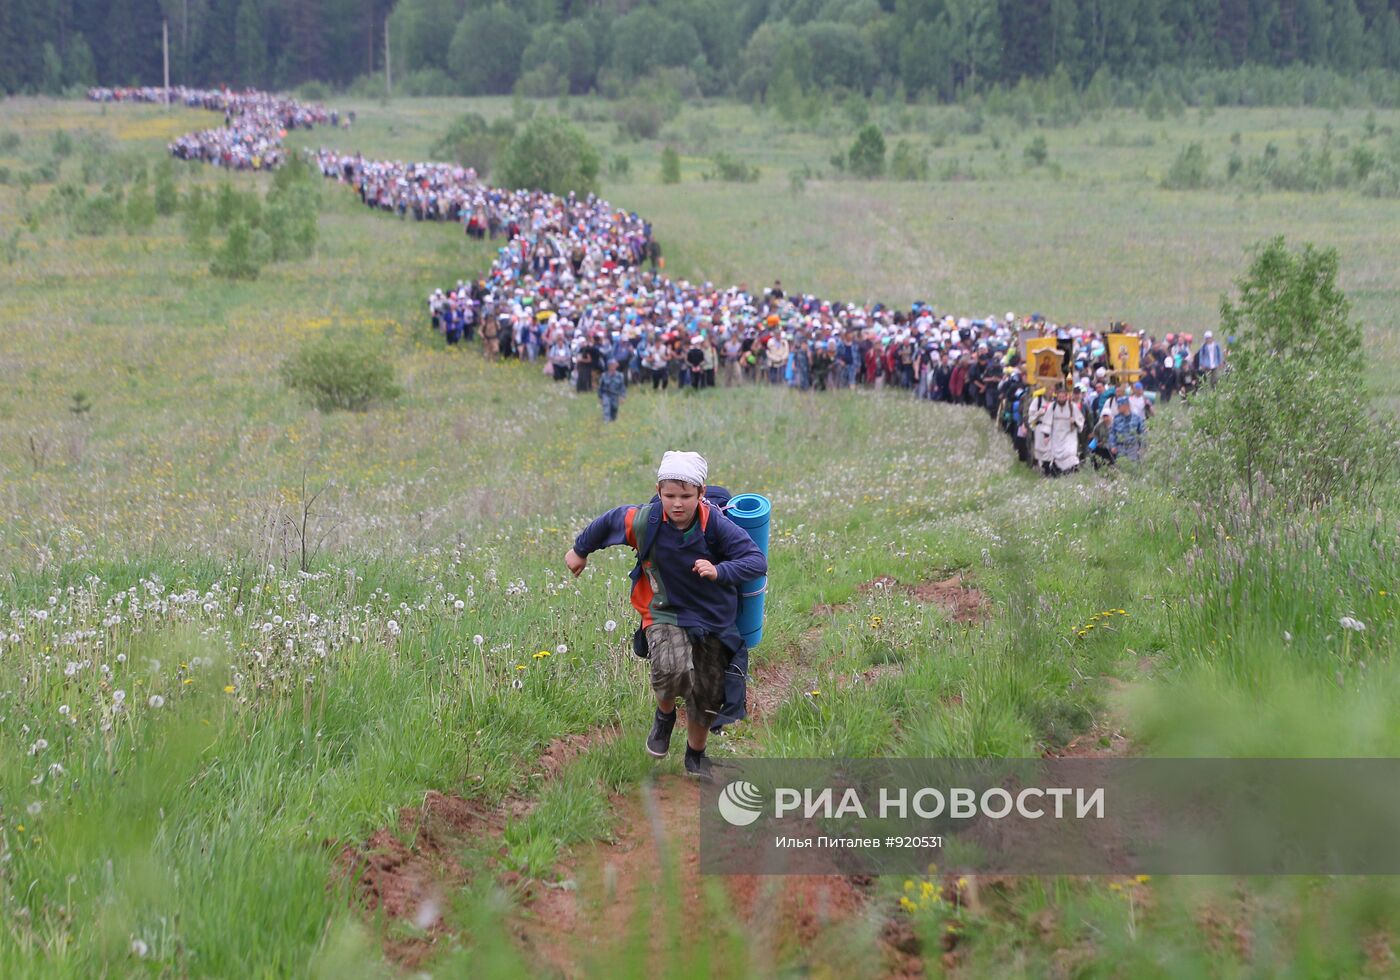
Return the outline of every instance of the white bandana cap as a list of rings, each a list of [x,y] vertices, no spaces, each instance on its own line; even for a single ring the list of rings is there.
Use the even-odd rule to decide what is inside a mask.
[[[657,475],[657,481],[674,480],[694,485],[703,488],[706,484],[708,470],[706,460],[699,453],[687,451],[665,451]]]

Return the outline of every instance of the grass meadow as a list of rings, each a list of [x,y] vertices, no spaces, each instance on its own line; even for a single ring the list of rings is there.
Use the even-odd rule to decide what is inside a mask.
[[[573,849],[624,834],[617,808],[659,769],[640,750],[649,701],[643,668],[629,654],[628,553],[603,553],[574,581],[561,560],[582,522],[616,503],[642,501],[664,448],[700,448],[720,483],[769,495],[776,506],[767,635],[754,660],[780,690],[761,724],[736,726],[715,753],[781,756],[1031,756],[1079,743],[1160,755],[1352,756],[1400,753],[1395,646],[1400,500],[1389,486],[1366,512],[1320,512],[1305,526],[1231,520],[1177,496],[1171,478],[1190,450],[1164,437],[1143,469],[1045,482],[1020,469],[984,414],[876,392],[804,396],[765,387],[699,396],[634,390],[617,425],[525,364],[492,365],[434,342],[423,304],[431,288],[483,271],[491,253],[454,229],[367,213],[348,189],[327,184],[315,257],[266,267],[256,283],[217,281],[173,215],[138,233],[76,234],[55,206],[57,189],[154,166],[171,135],[219,122],[204,112],[22,99],[0,102],[0,502],[0,972],[7,976],[367,976],[399,973],[393,943],[434,939],[420,968],[442,976],[537,973],[541,965],[510,935]],[[652,141],[621,140],[603,102],[565,106],[610,159],[626,156],[630,176],[605,180],[605,196],[653,221],[671,275],[901,303],[920,298],[970,314],[1043,312],[1054,320],[1207,330],[1253,242],[1277,234],[1339,248],[1343,285],[1366,327],[1373,393],[1384,407],[1400,404],[1400,202],[1347,192],[1164,191],[1159,183],[1182,146],[1199,140],[1220,172],[1229,153],[1389,138],[1400,113],[1366,113],[1254,108],[1152,121],[1128,111],[1045,131],[1048,163],[1031,167],[1022,151],[1035,133],[995,117],[971,134],[952,109],[877,110],[892,134],[927,150],[935,179],[908,183],[838,178],[828,159],[853,138],[842,119],[801,130],[736,104],[687,107]],[[907,917],[929,975],[1343,975],[1393,970],[1400,901],[1392,878],[1016,879],[997,883],[978,904],[930,899],[898,912],[902,881],[877,881],[841,961],[869,974],[891,969],[878,927],[887,916]],[[451,857],[469,872],[431,929],[366,913],[335,865],[340,847],[365,840],[432,789],[490,806],[526,798],[532,807]],[[276,366],[304,336],[347,328],[377,332],[394,357],[404,395],[367,413],[318,414],[281,386]],[[459,112],[521,113],[508,99],[333,103],[359,115],[353,131],[296,133],[292,142],[418,160]],[[714,945],[735,975],[820,971],[822,943],[771,949],[713,890]],[[671,906],[661,949],[632,933],[601,937],[610,974],[649,975],[660,955],[686,976],[723,970],[676,927],[694,913]],[[989,619],[971,626],[895,591],[860,587],[883,575],[911,584],[956,574],[988,597]],[[539,757],[554,738],[622,727],[547,775]],[[179,188],[261,185],[268,177],[177,167]],[[756,184],[703,179],[719,150],[760,167]],[[683,183],[661,185],[658,153],[668,140],[682,151]],[[1176,407],[1156,427],[1183,426]]]

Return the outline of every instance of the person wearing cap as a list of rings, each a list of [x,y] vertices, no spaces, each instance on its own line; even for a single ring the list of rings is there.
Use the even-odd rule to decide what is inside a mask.
[[[1145,424],[1142,418],[1132,412],[1129,397],[1121,395],[1117,400],[1117,414],[1113,417],[1109,437],[1109,449],[1115,459],[1125,458],[1135,461],[1140,461],[1145,445]]]
[[[640,551],[638,567],[633,573],[632,603],[642,619],[634,649],[647,655],[656,710],[646,744],[647,752],[658,759],[668,754],[678,699],[684,699],[687,709],[685,773],[707,782],[714,777],[705,750],[709,731],[746,717],[742,679],[747,672],[747,649],[736,627],[739,583],[767,575],[768,561],[746,532],[704,498],[709,466],[697,452],[667,451],[657,471],[656,495],[648,505],[614,507],[590,523],[576,538],[564,561],[575,577],[586,568],[589,555],[601,549],[624,544]]]
[[[1092,431],[1088,445],[1091,460],[1095,471],[1106,465],[1111,467],[1114,463],[1114,456],[1110,448],[1110,441],[1114,415],[1113,410],[1105,406],[1099,415],[1098,420]]]
[[[627,396],[626,378],[619,369],[619,362],[615,359],[608,359],[606,371],[599,377],[598,394],[605,423],[616,420],[621,403]]]
[[[1139,381],[1133,383],[1128,394],[1130,409],[1133,413],[1145,421],[1151,418],[1154,410],[1151,402],[1146,396],[1143,383]]]
[[[1204,335],[1204,341],[1196,356],[1196,367],[1198,374],[1207,378],[1213,386],[1216,382],[1218,374],[1223,365],[1223,352],[1218,342],[1214,340],[1212,331],[1206,331]]]

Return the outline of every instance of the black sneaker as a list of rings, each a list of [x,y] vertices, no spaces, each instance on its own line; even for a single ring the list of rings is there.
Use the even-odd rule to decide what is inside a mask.
[[[684,763],[685,772],[689,776],[706,783],[713,782],[713,766],[710,759],[702,753],[698,754],[687,751]]]
[[[664,757],[668,754],[670,740],[677,717],[674,708],[669,717],[663,714],[658,710],[651,730],[646,740],[646,749],[651,756],[658,758]]]

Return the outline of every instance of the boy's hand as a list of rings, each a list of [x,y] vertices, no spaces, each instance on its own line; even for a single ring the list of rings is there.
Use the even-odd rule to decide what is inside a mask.
[[[569,570],[575,577],[579,576],[588,563],[586,558],[577,554],[575,550],[571,548],[567,553],[565,557],[565,562]]]
[[[717,570],[713,564],[707,560],[703,559],[697,559],[692,568],[693,572],[708,580],[713,581],[717,580],[718,574]]]

